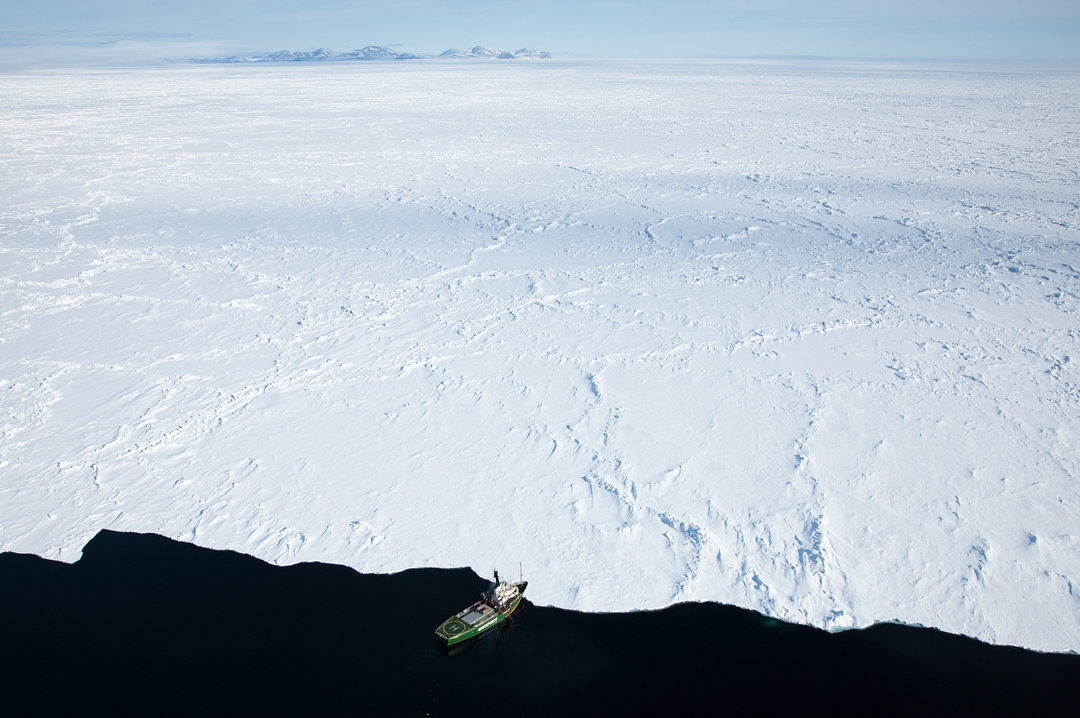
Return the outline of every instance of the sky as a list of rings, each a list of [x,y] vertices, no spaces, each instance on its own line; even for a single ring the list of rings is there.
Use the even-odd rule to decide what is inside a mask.
[[[369,45],[389,45],[414,53],[432,53],[479,44],[513,50],[524,47],[545,50],[562,57],[749,57],[778,55],[891,59],[1080,59],[1080,3],[1076,0],[905,0],[590,0],[403,0],[175,0],[166,4],[135,0],[0,0],[0,67],[47,61],[59,63],[132,62],[170,58],[218,56],[285,49],[303,51],[324,47],[341,52]]]

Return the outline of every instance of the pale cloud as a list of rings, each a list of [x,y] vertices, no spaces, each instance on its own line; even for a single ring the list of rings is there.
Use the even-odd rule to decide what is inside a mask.
[[[79,47],[96,47],[114,45],[125,43],[160,43],[164,41],[184,40],[194,37],[191,33],[134,32],[126,33],[69,32],[0,32],[0,47],[62,46]]]

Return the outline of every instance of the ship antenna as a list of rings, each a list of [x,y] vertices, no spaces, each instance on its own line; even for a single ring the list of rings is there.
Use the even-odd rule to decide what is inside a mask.
[[[522,566],[521,562],[519,560],[519,583],[523,581],[523,577]]]

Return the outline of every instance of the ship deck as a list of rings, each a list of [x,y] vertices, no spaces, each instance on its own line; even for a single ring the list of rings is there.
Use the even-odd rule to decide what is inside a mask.
[[[470,627],[474,626],[491,617],[496,612],[491,607],[481,602],[472,606],[457,616]]]
[[[519,588],[519,592],[510,602],[504,611],[499,611],[482,599],[443,622],[435,632],[447,643],[457,642],[486,631],[493,626],[498,624],[501,619],[493,621],[491,619],[509,615],[521,601],[527,582],[515,584]]]

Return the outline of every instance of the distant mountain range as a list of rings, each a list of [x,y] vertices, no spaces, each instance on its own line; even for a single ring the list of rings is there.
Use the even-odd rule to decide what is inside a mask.
[[[286,50],[266,54],[246,56],[231,56],[223,58],[192,58],[190,62],[207,64],[230,63],[305,62],[374,61],[386,61],[424,59],[550,59],[551,55],[545,51],[522,49],[514,52],[477,45],[467,50],[449,49],[438,55],[420,55],[404,52],[397,52],[383,46],[369,46],[349,52],[339,53],[321,48],[311,52],[293,52]]]

